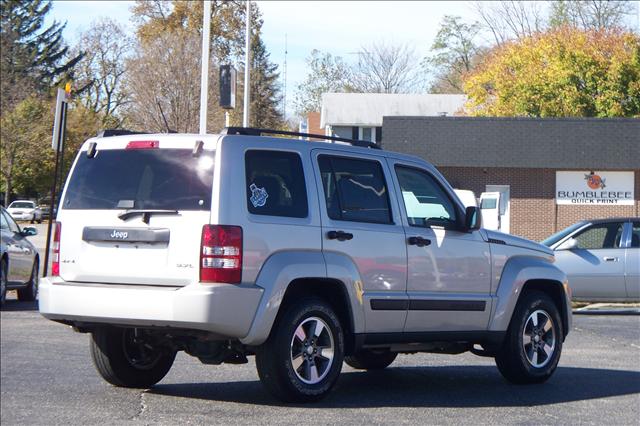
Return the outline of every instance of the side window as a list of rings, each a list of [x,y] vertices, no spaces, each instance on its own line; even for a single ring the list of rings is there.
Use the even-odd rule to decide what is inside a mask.
[[[640,248],[640,222],[633,222],[632,225],[632,232],[630,246],[632,248]]]
[[[299,155],[295,153],[280,151],[252,150],[246,152],[245,159],[247,206],[250,213],[260,215],[278,216],[304,218],[308,215],[307,198],[304,175],[301,159]]]
[[[318,160],[324,191],[328,216],[332,219],[339,220],[387,224],[393,223],[387,187],[381,165],[378,161],[343,158],[320,155]]]
[[[574,237],[577,242],[577,247],[581,249],[608,249],[620,247],[620,242],[622,234],[623,223],[604,223],[591,226]]]
[[[445,226],[456,222],[456,216],[454,204],[441,187],[430,174],[417,169],[400,166],[396,166],[396,171],[407,213],[408,221],[411,226],[423,226],[436,225]]]

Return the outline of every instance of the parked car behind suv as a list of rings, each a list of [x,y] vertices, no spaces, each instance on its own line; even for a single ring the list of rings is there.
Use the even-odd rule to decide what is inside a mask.
[[[36,221],[41,224],[42,220],[42,212],[39,207],[35,202],[27,200],[16,200],[11,203],[7,208],[8,213],[12,216],[14,220],[19,221],[30,221],[32,224]]]
[[[640,302],[640,217],[630,218],[612,218],[580,221],[547,238],[541,243],[555,250],[556,266],[566,273],[571,283],[573,299],[577,301],[606,302]]]
[[[284,401],[311,401],[325,396],[337,381],[344,360],[353,367],[367,370],[385,368],[401,353],[431,352],[456,354],[467,351],[494,358],[501,373],[511,382],[534,383],[546,381],[556,368],[571,321],[567,279],[553,264],[553,252],[547,247],[520,238],[480,229],[478,207],[465,208],[440,173],[422,159],[376,149],[375,144],[360,141],[325,143],[261,136],[261,130],[234,128],[217,135],[165,134],[147,135],[133,134],[89,139],[80,150],[66,184],[55,225],[53,274],[41,283],[40,312],[46,317],[92,334],[91,355],[101,377],[117,386],[148,388],[161,380],[171,367],[177,351],[183,350],[206,364],[243,363],[254,354],[259,377],[269,391]]]

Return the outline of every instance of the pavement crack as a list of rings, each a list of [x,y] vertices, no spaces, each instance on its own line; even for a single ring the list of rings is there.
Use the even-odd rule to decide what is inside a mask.
[[[140,391],[138,400],[139,404],[138,412],[133,416],[129,419],[131,420],[135,420],[140,418],[147,410],[147,406],[145,396],[148,390],[149,389],[147,389]]]

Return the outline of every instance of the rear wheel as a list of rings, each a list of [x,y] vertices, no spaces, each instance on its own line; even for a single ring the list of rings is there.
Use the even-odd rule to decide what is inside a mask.
[[[555,371],[561,354],[563,338],[562,324],[559,311],[552,299],[544,293],[536,291],[523,294],[523,298],[518,304],[515,310],[503,345],[495,359],[499,370],[506,379],[514,383],[522,384],[539,383],[546,381]]]
[[[397,358],[397,353],[386,350],[368,350],[364,349],[351,356],[346,356],[345,361],[348,365],[356,369],[371,370],[379,370],[387,367]]]
[[[327,395],[336,382],[341,371],[344,354],[344,340],[342,328],[337,316],[329,305],[321,299],[309,298],[297,302],[289,307],[274,326],[270,337],[256,352],[256,364],[260,380],[272,394],[283,401],[292,401],[305,402],[318,400]]]
[[[115,386],[137,388],[148,388],[159,382],[169,371],[175,359],[176,351],[166,347],[155,344],[142,330],[135,329],[113,328],[109,327],[96,329],[92,334],[90,350],[94,365],[101,376],[108,382]]]
[[[2,259],[0,262],[0,305],[4,305],[6,298],[8,275],[8,265],[6,259]]]
[[[37,299],[39,286],[39,262],[37,258],[36,258],[32,267],[32,270],[29,282],[25,288],[18,289],[18,301],[34,301]]]

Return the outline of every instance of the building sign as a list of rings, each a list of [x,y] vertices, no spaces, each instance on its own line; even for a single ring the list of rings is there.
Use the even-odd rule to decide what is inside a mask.
[[[556,171],[556,204],[563,205],[634,205],[634,172],[611,172],[589,171]]]

